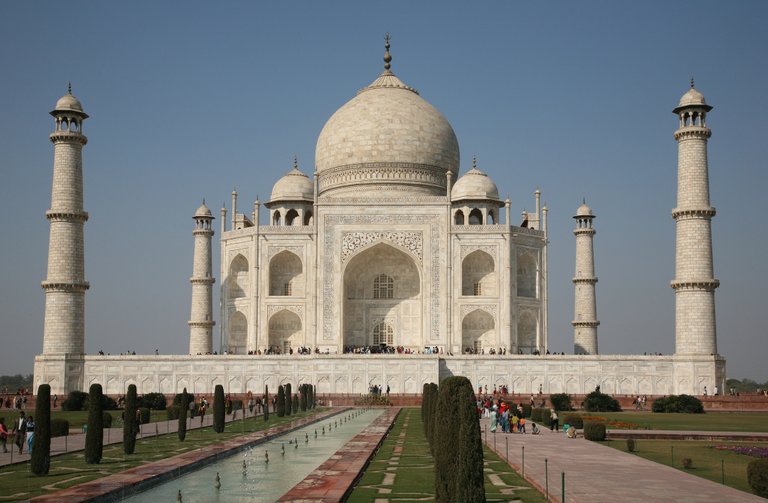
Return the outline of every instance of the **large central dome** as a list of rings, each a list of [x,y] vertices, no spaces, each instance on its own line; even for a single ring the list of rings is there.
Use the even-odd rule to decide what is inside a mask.
[[[406,85],[390,71],[387,51],[385,70],[377,79],[334,113],[324,126],[318,138],[315,157],[321,194],[346,195],[382,195],[381,191],[393,191],[431,195],[445,195],[446,171],[459,172],[459,150],[456,136],[450,124],[438,110],[422,98],[416,90]]]

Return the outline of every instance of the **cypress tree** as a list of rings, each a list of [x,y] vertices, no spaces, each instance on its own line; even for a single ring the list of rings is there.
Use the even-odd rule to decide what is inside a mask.
[[[216,385],[214,393],[213,414],[213,428],[216,433],[223,433],[225,426],[225,418],[224,395],[223,385]]]
[[[264,402],[263,406],[264,408],[264,420],[266,423],[269,419],[269,411],[270,399],[269,394],[268,385],[265,385],[265,389]]]
[[[300,388],[300,395],[301,393],[300,403],[301,411],[304,412],[307,410],[308,402],[308,387],[306,384],[302,384]]]
[[[92,384],[89,389],[89,409],[86,438],[85,447],[85,462],[88,464],[99,464],[102,457],[103,449],[103,409],[102,411],[103,399],[102,388],[100,384]]]
[[[421,413],[424,433],[429,441],[427,427],[429,420],[428,414],[429,404],[429,383],[424,383],[423,386],[422,394]]]
[[[292,411],[295,413],[298,412],[299,408],[299,399],[298,394],[294,394],[293,399]]]
[[[181,402],[179,406],[178,431],[178,437],[180,441],[184,441],[186,436],[187,424],[187,420],[186,413],[188,408],[189,402],[189,397],[186,388],[184,388],[181,397]]]
[[[125,401],[123,428],[123,448],[125,454],[133,454],[135,450],[136,436],[138,431],[138,427],[136,418],[137,408],[137,390],[135,385],[131,384],[128,388]]]
[[[289,416],[293,413],[292,407],[292,395],[291,384],[288,382],[285,386],[285,414]]]
[[[430,393],[429,410],[426,412],[429,418],[428,429],[428,440],[430,444],[430,448],[434,449],[434,440],[435,422],[439,389],[438,385],[434,383],[430,383],[429,386]]]
[[[435,463],[435,501],[470,503],[485,502],[485,494],[483,472],[483,456],[479,423],[473,389],[469,380],[462,376],[453,376],[444,380],[441,384],[437,398],[437,407],[435,411],[433,437],[435,441],[434,453]]]
[[[35,424],[33,444],[33,451],[30,462],[31,471],[36,475],[47,475],[50,467],[51,422],[50,413],[50,385],[43,384],[38,387],[35,415]]]
[[[279,385],[278,390],[276,404],[276,413],[278,417],[285,417],[285,390],[283,385]]]

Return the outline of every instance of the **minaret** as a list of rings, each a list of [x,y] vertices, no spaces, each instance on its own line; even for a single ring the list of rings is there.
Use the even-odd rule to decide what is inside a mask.
[[[212,328],[215,323],[212,317],[212,286],[215,280],[212,276],[212,261],[211,238],[214,233],[212,226],[213,215],[204,202],[197,210],[193,218],[195,223],[193,232],[194,240],[193,275],[190,280],[192,286],[191,318],[188,323],[190,328],[190,348],[189,353],[193,355],[212,353]]]
[[[671,212],[676,224],[676,262],[675,279],[670,283],[675,292],[675,320],[676,354],[717,354],[714,292],[720,282],[714,278],[711,237],[711,219],[717,212],[710,205],[708,176],[707,143],[712,131],[706,126],[706,115],[713,108],[707,104],[702,94],[694,88],[694,82],[691,78],[691,87],[682,97],[678,106],[672,111],[679,116],[679,129],[673,134],[678,143],[678,180],[677,207]]]
[[[45,292],[45,313],[43,347],[43,356],[57,355],[82,357],[84,353],[85,311],[85,291],[90,287],[84,276],[84,224],[89,216],[83,209],[82,147],[88,142],[82,131],[84,120],[88,118],[81,104],[72,94],[70,85],[67,94],[58,100],[54,110],[49,113],[55,118],[55,130],[49,137],[54,146],[54,163],[52,187],[51,206],[46,215],[50,225],[47,277],[41,285]],[[58,385],[68,391],[79,389],[80,383],[72,381],[66,362],[64,372]]]
[[[585,202],[578,208],[575,216],[576,226],[574,233],[576,237],[576,267],[575,276],[572,280],[575,286],[575,308],[573,325],[574,329],[574,353],[596,355],[598,351],[597,329],[599,322],[596,318],[596,304],[595,285],[598,280],[595,276],[594,265],[593,238],[596,232],[592,222],[595,217]]]

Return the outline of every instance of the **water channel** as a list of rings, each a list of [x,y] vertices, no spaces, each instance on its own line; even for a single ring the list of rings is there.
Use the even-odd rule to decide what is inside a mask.
[[[349,411],[299,429],[269,441],[248,448],[223,459],[142,492],[120,500],[127,503],[156,503],[177,501],[178,491],[181,490],[183,503],[242,502],[273,502],[298,483],[373,421],[383,412],[380,408],[364,411]],[[217,472],[220,480],[220,488],[216,488]]]

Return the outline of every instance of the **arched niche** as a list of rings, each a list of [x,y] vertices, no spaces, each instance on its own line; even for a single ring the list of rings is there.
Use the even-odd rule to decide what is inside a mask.
[[[228,279],[229,283],[229,297],[234,299],[247,296],[247,293],[249,289],[249,272],[248,261],[242,254],[238,254],[232,261],[230,264]]]
[[[236,311],[230,316],[229,325],[229,334],[227,348],[230,353],[239,354],[246,354],[247,336],[247,327],[248,323],[244,314],[240,311]]]
[[[288,352],[293,347],[297,347],[301,345],[302,341],[301,333],[302,329],[302,324],[301,320],[297,314],[289,310],[283,309],[272,316],[269,320],[268,330],[269,346],[274,351],[282,353]]]
[[[301,223],[298,212],[294,209],[291,209],[286,212],[285,219],[285,226],[291,226],[300,225]]]
[[[530,309],[522,309],[518,317],[517,335],[518,339],[518,348],[526,353],[530,353],[537,349],[537,338],[538,320],[537,313]]]
[[[475,208],[470,211],[468,221],[468,225],[483,225],[483,215],[481,209]]]
[[[537,255],[533,250],[523,249],[518,249],[516,257],[517,265],[517,295],[522,297],[537,298]]]
[[[464,225],[465,223],[465,218],[464,213],[461,209],[457,210],[456,211],[454,215],[454,224],[457,225]]]
[[[476,250],[466,256],[462,263],[462,295],[467,296],[496,296],[498,293],[498,286],[497,275],[495,272],[495,262],[492,256],[486,252],[481,250]]]
[[[304,279],[303,268],[301,260],[295,253],[285,250],[277,254],[270,260],[269,269],[269,294],[272,296],[293,296],[304,297]]]
[[[495,322],[493,317],[486,311],[477,309],[467,314],[462,321],[462,349],[468,348],[478,353],[485,347],[495,347],[496,343]]]

